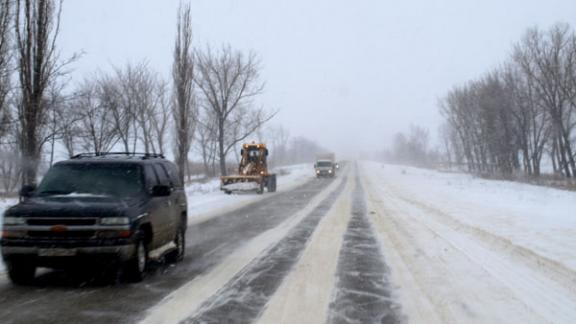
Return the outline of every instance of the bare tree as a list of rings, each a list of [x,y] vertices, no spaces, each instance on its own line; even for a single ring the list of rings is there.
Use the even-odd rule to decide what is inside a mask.
[[[117,125],[114,122],[114,117],[113,113],[117,110],[117,91],[115,81],[106,77],[101,77],[97,79],[89,79],[85,80],[78,92],[77,97],[72,102],[71,110],[76,112],[80,117],[80,133],[77,134],[80,140],[81,146],[84,150],[96,153],[108,152],[121,139],[116,130]]]
[[[509,109],[514,120],[515,130],[515,139],[522,156],[523,168],[525,172],[529,175],[539,176],[541,171],[540,165],[546,144],[549,139],[550,130],[549,119],[544,110],[539,103],[539,99],[535,94],[533,80],[526,77],[516,65],[509,64],[505,68],[503,75],[503,81],[505,85],[506,92],[510,95]]]
[[[205,110],[203,115],[201,115],[198,121],[197,133],[197,139],[195,147],[202,157],[205,175],[208,176],[212,176],[216,175],[216,159],[218,143],[216,139],[216,121],[209,110]]]
[[[35,184],[41,153],[41,145],[39,137],[41,130],[41,124],[47,113],[47,108],[45,102],[45,92],[51,82],[57,78],[62,65],[59,65],[56,49],[56,40],[59,30],[62,1],[58,2],[53,0],[15,0],[16,5],[15,18],[15,33],[20,89],[19,117],[21,132],[20,147],[22,154],[23,184]]]
[[[184,177],[188,163],[188,154],[190,150],[195,129],[198,111],[194,86],[194,81],[195,65],[192,47],[192,33],[191,10],[189,4],[183,5],[181,4],[178,11],[177,24],[177,34],[174,48],[172,73],[174,92],[173,115],[175,127],[175,148],[176,163],[180,171],[182,179]]]
[[[10,79],[13,67],[12,68],[11,37],[11,31],[13,11],[13,0],[0,0],[0,138],[4,136],[8,128],[9,114],[8,96],[11,89]]]
[[[520,43],[516,45],[514,59],[533,84],[535,94],[550,118],[552,142],[554,155],[552,157],[567,177],[576,177],[576,163],[573,150],[572,135],[575,126],[573,120],[576,109],[574,104],[576,93],[576,88],[571,77],[576,69],[576,60],[573,53],[574,33],[568,25],[560,24],[555,26],[546,34],[535,28],[528,31]]]
[[[270,127],[266,130],[266,136],[270,145],[272,149],[273,154],[271,160],[274,165],[277,166],[287,163],[287,157],[288,143],[290,136],[289,131],[280,125],[276,126]]]
[[[259,64],[254,52],[246,55],[241,52],[232,50],[230,46],[226,46],[217,52],[213,52],[209,49],[195,52],[198,70],[198,74],[195,81],[199,88],[203,98],[202,106],[211,111],[215,119],[216,135],[218,146],[218,158],[221,175],[227,175],[226,158],[229,151],[255,131],[275,114],[266,114],[263,109],[257,109],[253,107],[255,97],[262,93],[264,85],[259,81]]]
[[[504,66],[478,79],[452,89],[440,104],[441,110],[454,136],[450,136],[454,151],[460,150],[470,171],[494,173],[509,175],[520,170],[529,175],[539,176],[542,157],[548,147],[555,172],[563,173],[567,177],[576,177],[576,169],[576,34],[567,24],[554,25],[547,33],[535,28],[528,30],[520,42],[515,45],[512,57]]]
[[[82,132],[81,121],[82,115],[77,110],[84,107],[79,106],[76,101],[76,98],[72,98],[71,102],[66,103],[66,109],[59,109],[56,113],[60,126],[61,135],[60,138],[62,144],[66,150],[68,156],[73,156],[75,155],[80,144],[81,138],[84,134]]]
[[[167,132],[170,121],[170,103],[167,95],[168,87],[165,81],[158,79],[155,86],[154,97],[154,101],[151,107],[148,111],[149,118],[152,122],[152,140],[153,138],[152,145],[153,152],[163,154],[165,153],[165,145]]]

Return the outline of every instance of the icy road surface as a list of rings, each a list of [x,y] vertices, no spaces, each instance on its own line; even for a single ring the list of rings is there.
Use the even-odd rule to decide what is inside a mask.
[[[420,323],[576,323],[576,193],[515,183],[483,180],[460,174],[450,174],[405,167],[363,162],[349,165],[334,179],[314,179],[309,171],[295,171],[276,194],[226,196],[211,189],[211,184],[189,190],[192,214],[187,238],[188,254],[185,261],[175,266],[156,265],[144,283],[101,286],[88,275],[49,271],[40,272],[35,283],[27,287],[14,287],[0,273],[0,323],[68,322],[73,323]]]

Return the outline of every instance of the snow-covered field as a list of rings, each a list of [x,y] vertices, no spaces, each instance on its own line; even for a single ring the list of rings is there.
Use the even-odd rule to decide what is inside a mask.
[[[374,163],[363,163],[361,169],[368,188],[369,204],[374,213],[372,218],[374,226],[380,234],[383,246],[404,311],[412,322],[506,322],[517,323],[540,322],[568,323],[576,321],[576,193],[554,189],[510,182],[484,180],[461,174],[442,173],[414,168]]]

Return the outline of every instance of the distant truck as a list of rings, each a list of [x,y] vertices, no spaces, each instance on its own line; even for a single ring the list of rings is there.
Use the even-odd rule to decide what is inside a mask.
[[[325,153],[323,154],[317,154],[316,161],[314,165],[315,171],[317,177],[334,177],[336,174],[336,170],[338,169],[338,165],[335,160],[335,153]]]

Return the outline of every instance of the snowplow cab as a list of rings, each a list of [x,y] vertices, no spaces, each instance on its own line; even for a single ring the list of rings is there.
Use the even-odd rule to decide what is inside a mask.
[[[253,144],[243,144],[241,151],[241,159],[238,171],[240,175],[268,175],[267,161],[268,151],[265,144],[262,143],[258,144],[251,143]]]

